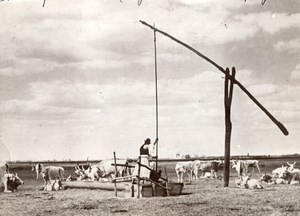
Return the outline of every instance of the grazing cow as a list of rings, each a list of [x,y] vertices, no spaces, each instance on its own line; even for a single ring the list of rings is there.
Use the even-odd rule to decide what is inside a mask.
[[[177,162],[176,167],[175,165],[175,170],[178,178],[178,182],[183,182],[183,174],[186,173],[187,173],[189,178],[189,182],[193,181],[192,180],[193,163],[193,161],[185,161],[183,162]]]
[[[125,176],[128,164],[128,161],[124,159],[118,159],[116,160],[117,168],[117,176],[115,176],[115,172],[116,172],[114,164],[114,159],[106,159],[108,160],[103,160],[96,165],[98,168],[100,172],[100,177],[102,178],[109,177],[114,178],[118,176]]]
[[[63,167],[53,166],[46,166],[41,172],[41,174],[43,178],[45,183],[44,186],[44,190],[46,190],[47,184],[51,182],[51,180],[63,180],[64,174],[64,169]]]
[[[4,185],[4,192],[12,192],[8,190],[8,186],[7,184],[8,182],[8,178],[7,174],[9,173],[9,168],[7,164],[1,161],[0,162],[0,179],[1,177],[0,187],[3,187]]]
[[[204,161],[202,162],[201,162],[198,170],[202,173],[201,176],[205,174],[206,172],[210,172],[211,174],[211,178],[217,178],[217,173],[219,169],[222,165],[222,161]]]

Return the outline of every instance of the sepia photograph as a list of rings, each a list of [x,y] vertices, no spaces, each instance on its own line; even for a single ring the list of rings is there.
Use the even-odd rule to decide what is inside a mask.
[[[0,216],[85,215],[89,216],[108,215],[148,216],[245,215],[265,216],[300,215],[300,43],[300,0],[88,0],[0,0]]]

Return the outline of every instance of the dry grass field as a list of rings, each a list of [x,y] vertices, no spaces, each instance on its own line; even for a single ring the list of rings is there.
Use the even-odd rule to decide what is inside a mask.
[[[300,215],[300,185],[264,185],[266,189],[258,190],[239,189],[235,187],[236,173],[231,169],[230,184],[228,188],[223,188],[223,182],[219,180],[205,179],[194,180],[191,184],[185,184],[182,195],[178,196],[165,197],[135,198],[128,198],[128,193],[123,191],[118,191],[118,197],[116,198],[113,191],[78,189],[68,189],[63,191],[53,192],[38,191],[35,187],[43,185],[42,179],[35,179],[35,174],[31,172],[30,165],[19,166],[15,165],[11,169],[12,172],[18,172],[18,174],[26,183],[20,187],[18,192],[8,194],[0,193],[0,215],[10,216],[25,215],[35,216],[60,215],[87,215],[91,216],[102,215],[158,215],[181,215],[265,215]],[[261,160],[262,168],[262,172],[270,173],[274,168],[286,163],[287,160]],[[176,162],[161,162],[160,168],[166,167],[170,179],[176,181],[176,177],[174,169]],[[73,165],[65,166],[65,176],[74,171]],[[254,178],[258,178],[262,175],[256,171],[252,174]],[[297,160],[296,168],[298,163],[300,165],[300,160]],[[222,177],[222,171],[217,174]],[[293,159],[288,162],[293,162]]]

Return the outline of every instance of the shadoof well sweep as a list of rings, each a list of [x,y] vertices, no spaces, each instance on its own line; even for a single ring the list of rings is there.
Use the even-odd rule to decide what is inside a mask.
[[[140,156],[137,162],[138,166],[138,174],[124,177],[116,177],[110,182],[64,182],[64,185],[70,188],[88,188],[93,189],[114,190],[116,197],[117,195],[117,191],[125,190],[130,192],[129,197],[152,196],[162,196],[177,195],[181,194],[183,187],[183,183],[176,183],[169,181],[166,169],[165,170],[165,177],[163,177],[157,172],[158,158],[158,102],[157,79],[157,68],[156,45],[156,32],[161,34],[182,45],[214,66],[225,75],[224,88],[225,125],[225,141],[224,164],[224,187],[228,187],[229,183],[230,165],[230,147],[232,126],[231,119],[231,107],[233,95],[233,88],[235,84],[260,108],[282,132],[286,137],[289,133],[285,126],[280,122],[235,78],[236,71],[235,67],[232,67],[231,72],[229,68],[224,69],[215,62],[194,48],[181,41],[165,32],[158,29],[154,26],[152,26],[145,22],[140,20],[142,24],[150,28],[154,31],[155,70],[156,114],[156,166],[154,170],[140,163]],[[144,178],[140,177],[140,168],[143,167],[150,170],[150,178]],[[121,164],[117,164],[115,151],[113,153],[114,161],[111,165],[115,167],[115,174],[117,174],[117,166],[125,166],[128,168],[133,168],[133,166]],[[130,182],[132,183],[125,183]]]
[[[225,75],[224,90],[224,96],[225,118],[225,142],[224,165],[224,187],[228,187],[229,182],[230,166],[230,147],[232,126],[231,119],[231,107],[233,95],[233,88],[235,84],[260,108],[282,132],[286,137],[289,133],[285,126],[280,122],[251,94],[235,77],[236,71],[234,66],[231,71],[227,68],[225,69],[209,58],[194,48],[176,38],[165,32],[159,29],[154,26],[152,26],[144,21],[140,20],[141,24],[142,24],[150,28],[154,31],[155,55],[155,72],[156,94],[156,137],[158,140],[158,113],[157,90],[157,77],[156,44],[156,32],[157,32],[167,37],[183,46],[193,52],[197,55],[211,64],[215,67],[221,72]],[[158,143],[156,149],[156,161],[158,157]],[[156,171],[157,169],[157,162],[156,164]]]

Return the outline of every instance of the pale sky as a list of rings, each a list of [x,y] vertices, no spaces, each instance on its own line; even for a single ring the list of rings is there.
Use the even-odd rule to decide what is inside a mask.
[[[299,141],[300,137],[300,59],[300,2],[296,0],[267,0],[263,6],[260,0],[151,0],[144,0],[140,6],[133,0],[88,0],[47,0],[43,9],[41,0],[12,0],[0,2],[0,87],[0,130],[0,155],[3,160],[59,160],[64,159],[79,160],[112,158],[114,150],[118,157],[137,157],[140,146],[147,137],[155,140],[155,96],[153,31],[138,21],[143,20],[189,44],[215,61],[224,68],[235,66],[237,71],[236,77],[291,133],[286,137],[269,118],[235,85],[232,108],[232,125],[231,154],[271,155],[300,153]],[[157,34],[159,115],[159,158],[175,157],[176,153],[196,155],[224,155],[225,130],[224,109],[224,83],[223,74],[193,53],[162,35]]]

